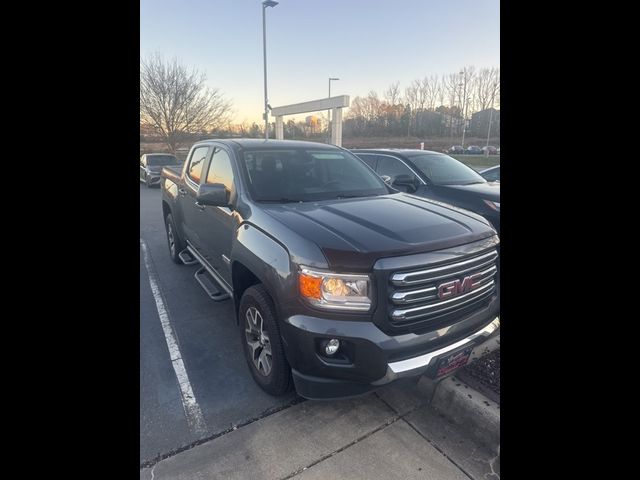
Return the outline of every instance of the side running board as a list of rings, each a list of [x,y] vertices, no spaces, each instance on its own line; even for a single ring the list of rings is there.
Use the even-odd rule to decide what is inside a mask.
[[[194,277],[212,300],[217,301],[222,301],[231,297],[219,284],[205,268],[206,267],[202,267],[195,272]]]
[[[186,265],[194,265],[199,263],[197,259],[193,257],[189,251],[188,252],[188,248],[186,248],[178,254],[178,256],[185,266]]]

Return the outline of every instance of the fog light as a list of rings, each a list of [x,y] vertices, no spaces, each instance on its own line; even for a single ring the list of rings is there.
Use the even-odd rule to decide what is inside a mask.
[[[326,354],[330,356],[335,354],[338,350],[340,345],[340,343],[338,339],[332,339],[326,344],[325,349]]]

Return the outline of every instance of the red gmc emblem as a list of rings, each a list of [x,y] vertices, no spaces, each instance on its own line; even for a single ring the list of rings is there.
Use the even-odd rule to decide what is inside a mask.
[[[481,276],[480,272],[472,275],[464,277],[462,280],[454,280],[438,285],[437,297],[442,300],[452,298],[471,291],[478,287],[479,281]]]

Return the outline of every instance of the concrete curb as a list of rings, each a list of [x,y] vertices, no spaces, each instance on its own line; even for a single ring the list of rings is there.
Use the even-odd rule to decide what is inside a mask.
[[[499,405],[465,383],[460,380],[455,376],[445,378],[439,382],[431,382],[426,379],[421,379],[420,388],[431,397],[431,406],[448,419],[462,428],[476,441],[482,444],[494,452],[499,452],[500,438],[500,412]]]

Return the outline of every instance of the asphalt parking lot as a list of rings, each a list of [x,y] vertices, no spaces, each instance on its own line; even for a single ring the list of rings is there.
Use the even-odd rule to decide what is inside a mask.
[[[157,280],[189,381],[204,421],[202,428],[191,428],[186,420],[181,391],[149,281],[149,274],[142,245],[140,251],[140,464],[201,439],[206,438],[274,409],[289,404],[296,399],[295,393],[278,399],[267,395],[253,381],[241,353],[239,337],[234,321],[231,301],[213,302],[206,295],[193,277],[197,267],[174,264],[169,257],[161,210],[160,189],[149,189],[140,185],[140,238],[146,244],[148,261]]]
[[[262,478],[287,478],[314,475],[299,469],[301,464],[313,466],[314,472],[331,474],[333,468],[342,469],[340,461],[352,467],[362,461],[363,468],[377,469],[376,461],[385,462],[390,458],[407,467],[419,458],[425,465],[411,473],[392,470],[398,478],[469,478],[500,478],[493,471],[492,454],[485,452],[429,411],[413,383],[396,385],[357,399],[332,402],[307,402],[293,392],[278,398],[267,395],[254,383],[242,355],[239,334],[234,319],[232,301],[214,302],[209,299],[193,277],[197,267],[173,264],[169,256],[162,216],[160,189],[140,186],[140,456],[141,478],[160,478],[158,472],[164,468],[169,472],[165,478],[228,478],[229,471],[198,470],[197,474],[179,474],[177,469],[196,468],[204,461],[215,462],[216,467],[247,468],[249,455],[239,454],[246,445],[242,435],[265,435],[271,427],[280,434],[276,441],[285,453],[270,453],[291,462],[267,462],[263,457]],[[315,457],[294,462],[296,447],[304,446],[316,428],[319,433],[314,445],[323,447]],[[391,450],[388,457],[367,451],[365,440]],[[413,447],[420,445],[416,452],[402,451],[390,441]],[[237,474],[238,478],[255,478],[256,470],[247,470],[245,475]],[[349,422],[362,423],[357,431]],[[361,478],[358,473],[343,478]],[[334,423],[336,430],[324,432]],[[311,447],[298,449],[308,453]],[[153,474],[157,465],[165,465]],[[344,431],[344,439],[336,433]]]

